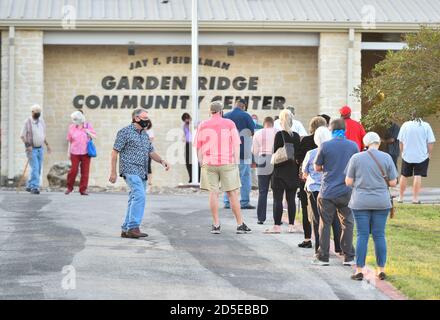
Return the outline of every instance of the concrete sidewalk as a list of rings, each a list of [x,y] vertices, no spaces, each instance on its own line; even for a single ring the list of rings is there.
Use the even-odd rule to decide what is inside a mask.
[[[311,266],[313,249],[303,249],[296,247],[303,237],[301,233],[274,235],[265,235],[261,233],[267,226],[256,225],[255,211],[244,211],[245,219],[254,232],[248,235],[235,235],[235,224],[230,211],[221,210],[222,235],[210,235],[211,222],[206,195],[149,195],[143,229],[151,236],[144,241],[119,238],[119,228],[125,212],[127,196],[123,194],[92,194],[88,197],[80,197],[77,193],[67,196],[60,193],[44,193],[39,196],[30,195],[26,193],[0,192],[0,299],[252,299],[387,299],[388,297],[366,282],[351,281],[352,268],[343,266],[336,256],[331,256],[331,267]],[[66,288],[66,278],[69,285],[75,284],[75,289]]]
[[[422,188],[419,198],[422,203],[429,204],[440,204],[440,188]],[[408,187],[404,195],[404,203],[410,204],[412,200],[412,188]],[[397,187],[391,189],[392,194],[397,198],[399,194],[399,188]]]

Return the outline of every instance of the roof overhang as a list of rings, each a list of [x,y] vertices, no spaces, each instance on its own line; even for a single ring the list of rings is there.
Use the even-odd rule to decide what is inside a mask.
[[[361,22],[313,22],[285,21],[281,22],[271,21],[264,22],[256,21],[199,21],[199,27],[200,31],[209,32],[211,31],[216,32],[222,31],[233,32],[345,32],[349,29],[354,29],[358,32],[397,32],[401,33],[418,31],[423,26],[436,27],[440,27],[440,23],[433,24],[415,23],[376,23],[373,28],[370,26],[365,27]],[[113,20],[78,20],[75,24],[75,31],[180,31],[189,32],[191,29],[191,21],[163,21]],[[6,29],[10,26],[14,26],[18,29],[37,30],[64,30],[63,25],[61,20],[17,20],[10,19],[6,20],[0,20],[0,29]]]
[[[191,34],[188,32],[181,32],[163,31],[159,32],[151,31],[138,32],[130,31],[123,32],[119,31],[108,32],[104,31],[73,31],[69,32],[57,31],[45,31],[43,42],[46,45],[151,45],[156,45],[167,46],[172,45],[187,46],[191,46]],[[202,46],[272,46],[319,47],[319,33],[306,32],[294,32],[250,33],[236,32],[232,33],[228,32],[206,32],[202,31],[199,34],[198,44]]]

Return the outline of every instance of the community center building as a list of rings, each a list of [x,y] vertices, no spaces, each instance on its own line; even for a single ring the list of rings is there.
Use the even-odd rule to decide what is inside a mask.
[[[155,134],[154,144],[157,151],[172,163],[180,160],[167,175],[159,165],[153,166],[154,185],[173,186],[187,181],[181,115],[185,112],[191,113],[191,0],[0,0],[1,64],[1,185],[12,183],[20,177],[26,162],[24,147],[20,139],[20,132],[33,104],[41,104],[47,128],[47,139],[54,152],[46,156],[43,177],[56,162],[68,161],[66,136],[72,112],[80,108],[96,130],[98,157],[92,160],[90,186],[109,186],[110,155],[117,130],[130,123],[132,110],[138,106],[148,110]],[[276,116],[285,105],[294,105],[297,117],[306,127],[313,116],[324,113],[337,118],[340,106],[351,105],[354,119],[360,119],[364,110],[353,92],[370,73],[375,64],[383,58],[388,50],[401,50],[406,45],[402,41],[402,34],[418,31],[422,25],[440,26],[440,0],[199,0],[199,83],[200,105],[199,120],[207,119],[209,101],[220,98],[229,110],[237,97],[247,99],[250,113],[262,119],[267,116]],[[436,148],[426,185],[440,187],[440,150]],[[428,119],[436,132],[440,136],[440,124],[434,119]]]

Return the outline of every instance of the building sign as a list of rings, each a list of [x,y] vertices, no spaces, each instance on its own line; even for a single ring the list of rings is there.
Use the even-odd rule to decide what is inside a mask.
[[[158,109],[187,109],[190,99],[190,95],[173,94],[173,91],[189,91],[188,76],[165,75],[160,77],[147,75],[143,76],[122,76],[106,75],[100,83],[103,89],[112,93],[104,96],[93,95],[77,95],[73,100],[73,107],[80,109],[86,107],[90,109],[129,109],[133,108]],[[238,94],[231,95],[231,92],[252,92],[258,90],[259,82],[259,76],[237,76],[233,77],[219,76],[206,77],[202,76],[199,79],[199,105],[205,98],[204,92],[213,92],[217,93],[210,101],[218,100],[222,101],[227,109],[231,109],[236,99],[245,99],[248,103],[249,109],[260,110],[283,109],[286,100],[283,96]],[[129,70],[135,70],[146,68],[150,65],[159,66],[163,63],[158,58],[140,60],[130,63]],[[229,70],[230,63],[200,58],[199,65],[226,70]],[[165,64],[189,64],[192,60],[188,57],[166,57]],[[158,90],[163,91],[170,91],[170,94],[160,95],[154,93]],[[139,94],[132,94],[134,91]]]

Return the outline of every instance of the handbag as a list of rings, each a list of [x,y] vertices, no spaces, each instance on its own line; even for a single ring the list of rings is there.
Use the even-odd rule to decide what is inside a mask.
[[[89,157],[96,157],[97,155],[95,144],[94,145],[93,139],[90,138],[87,144],[87,152]]]
[[[386,174],[385,173],[385,172],[377,159],[371,152],[372,151],[367,151],[367,152],[377,165],[386,184],[389,192],[389,179],[388,181]],[[390,217],[390,218],[394,218],[396,209],[395,210],[394,203],[394,198],[391,194],[390,191],[389,194],[391,202]]]
[[[95,144],[94,144],[93,140],[89,135],[89,139],[87,145],[87,152],[89,157],[94,158],[92,157],[97,157],[97,153]],[[88,128],[88,123],[86,125],[87,127],[85,128]]]
[[[87,143],[87,155],[91,158],[96,158],[96,147],[94,142],[93,141],[92,137],[90,135],[86,135],[89,137],[89,141]],[[89,128],[89,124],[87,122],[84,127],[84,128],[88,129]]]
[[[273,155],[271,159],[271,164],[273,165],[281,163],[290,160],[294,159],[294,147],[293,143],[286,143],[284,136],[284,135],[281,131],[281,135],[283,139],[284,145],[283,147],[277,149],[277,150]]]

